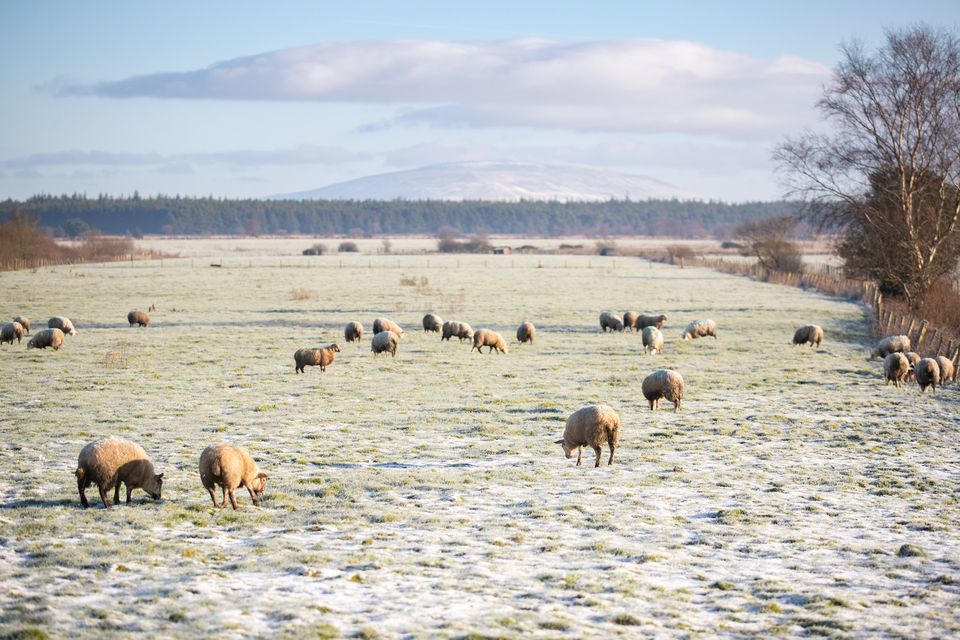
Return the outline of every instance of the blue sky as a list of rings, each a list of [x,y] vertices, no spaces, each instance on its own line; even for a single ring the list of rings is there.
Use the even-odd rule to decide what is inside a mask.
[[[958,30],[960,3],[948,1],[667,2],[396,2],[51,2],[39,0],[0,5],[5,54],[0,69],[0,198],[25,198],[37,193],[177,194],[252,197],[305,190],[357,177],[442,162],[484,160],[579,164],[652,176],[708,198],[736,201],[776,198],[782,193],[770,159],[771,148],[786,136],[820,124],[813,106],[839,57],[839,45],[856,37],[872,48],[882,43],[884,30],[922,23]]]

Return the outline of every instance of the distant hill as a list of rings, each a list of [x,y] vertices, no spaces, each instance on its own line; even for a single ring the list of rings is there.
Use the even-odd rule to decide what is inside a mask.
[[[645,176],[580,166],[501,162],[463,162],[432,165],[416,169],[373,175],[302,192],[271,196],[272,199],[319,200],[428,200],[517,202],[521,201],[600,202],[614,200],[680,199],[685,200],[699,199],[697,195],[670,184]]]

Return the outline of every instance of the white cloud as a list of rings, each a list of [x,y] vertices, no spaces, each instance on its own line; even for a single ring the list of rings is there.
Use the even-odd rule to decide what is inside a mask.
[[[777,134],[813,120],[812,107],[830,70],[818,63],[790,56],[764,60],[691,42],[644,39],[572,43],[537,39],[477,42],[397,41],[328,43],[264,53],[221,62],[202,70],[147,75],[89,85],[61,84],[58,93],[118,98],[135,97],[195,99],[314,101],[389,104],[405,109],[393,122],[472,127],[509,126],[560,128],[590,131],[712,133],[732,136]],[[392,123],[373,123],[374,128]]]

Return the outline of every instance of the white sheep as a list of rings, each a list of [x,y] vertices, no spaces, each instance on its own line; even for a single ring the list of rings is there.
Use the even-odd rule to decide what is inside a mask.
[[[911,370],[911,366],[909,360],[903,353],[898,352],[888,353],[883,362],[885,381],[885,385],[889,385],[892,380],[896,387],[900,387],[902,382],[906,380]]]
[[[662,314],[656,315],[648,315],[640,314],[635,321],[635,326],[638,331],[640,331],[648,326],[653,326],[660,330],[662,330],[664,324],[668,316]]]
[[[508,349],[505,341],[501,334],[492,330],[480,329],[475,332],[473,344],[471,352],[475,349],[480,353],[483,346],[488,346],[488,354],[496,349],[500,353],[508,353]]]
[[[163,474],[156,474],[152,462],[139,444],[111,436],[90,443],[83,447],[78,457],[78,466],[75,472],[81,504],[86,508],[89,504],[84,490],[92,484],[96,484],[104,507],[108,509],[111,505],[108,495],[110,490],[114,489],[113,503],[119,502],[120,483],[126,484],[126,502],[130,504],[132,489],[140,488],[147,492],[154,500],[160,500]]]
[[[135,324],[141,327],[145,327],[149,325],[150,321],[150,317],[146,312],[136,310],[128,312],[127,317],[130,328]]]
[[[19,322],[13,321],[15,322],[5,323],[0,329],[0,345],[8,342],[12,345],[15,338],[18,344],[21,342],[25,332],[23,327]]]
[[[654,353],[662,353],[664,338],[662,332],[654,326],[647,326],[642,331],[642,343],[644,348],[644,352],[652,355]]]
[[[344,332],[345,342],[360,342],[363,334],[363,325],[357,321],[351,321],[346,326]]]
[[[809,343],[812,348],[819,348],[823,339],[824,333],[822,327],[815,324],[801,326],[796,330],[792,340],[793,345],[803,345]]]
[[[937,385],[941,383],[941,374],[939,366],[936,360],[932,358],[927,357],[921,359],[914,368],[915,377],[922,394],[929,385],[935,393]]]
[[[610,406],[602,404],[585,406],[571,414],[567,420],[563,437],[554,442],[562,447],[566,458],[570,459],[574,450],[578,453],[576,466],[581,466],[583,446],[590,446],[596,454],[595,467],[599,467],[602,450],[602,444],[606,441],[610,450],[608,465],[613,463],[616,449],[619,444],[621,422],[619,416]]]
[[[528,321],[523,321],[519,326],[517,330],[516,335],[518,342],[522,344],[526,342],[533,344],[535,340],[536,330],[532,322]]]
[[[440,332],[443,325],[443,320],[434,314],[428,313],[423,317],[422,321],[423,331]]]
[[[296,351],[294,355],[295,361],[295,373],[304,373],[304,366],[319,366],[322,373],[334,361],[336,354],[341,351],[340,346],[334,343],[322,348],[313,349],[307,348],[303,348]]]
[[[692,320],[687,326],[682,335],[682,340],[686,341],[702,337],[711,336],[717,339],[717,324],[713,319]]]
[[[684,381],[680,373],[674,370],[666,369],[660,369],[651,373],[643,380],[641,389],[644,396],[649,402],[651,411],[659,408],[660,399],[665,399],[674,403],[675,412],[681,412],[681,403],[685,389]]]
[[[385,331],[392,331],[399,339],[403,337],[404,333],[400,327],[390,319],[383,317],[375,319],[373,323],[373,333],[378,334]]]
[[[386,330],[375,334],[372,339],[371,348],[372,352],[376,355],[385,352],[389,352],[394,358],[400,338],[398,335],[392,331]]]
[[[11,320],[18,323],[24,328],[25,334],[29,335],[31,326],[29,319],[22,315],[17,315]]]
[[[35,348],[44,349],[51,346],[54,350],[58,350],[64,341],[64,333],[60,329],[54,328],[47,328],[36,332],[27,345],[27,349]]]
[[[606,311],[600,313],[599,320],[600,326],[603,332],[612,331],[610,332],[616,331],[620,332],[624,331],[624,324],[621,319]]]
[[[940,382],[941,386],[945,385],[948,382],[953,381],[954,375],[954,365],[951,360],[941,355],[939,355],[934,358],[939,366],[941,375],[940,378]]]
[[[69,318],[58,316],[54,316],[49,319],[47,324],[48,328],[54,328],[59,329],[66,335],[74,335],[78,332]]]
[[[472,340],[474,336],[474,331],[468,323],[455,321],[445,321],[442,326],[442,333],[441,340],[448,340],[452,337],[458,337],[458,341],[468,340]]]
[[[911,351],[908,351],[903,354],[907,358],[909,365],[909,371],[907,375],[907,380],[911,380],[915,379],[915,373],[914,369],[921,359],[919,353]]]
[[[911,342],[909,337],[905,335],[891,335],[880,340],[874,350],[871,352],[870,359],[878,358],[884,358],[891,353],[898,352],[909,352],[911,349]]]
[[[222,508],[226,506],[228,495],[233,509],[238,509],[235,490],[243,485],[248,491],[254,506],[260,506],[260,498],[265,490],[268,475],[258,469],[257,465],[247,450],[223,442],[206,447],[199,458],[199,471],[202,484],[208,491],[215,507]],[[222,503],[218,504],[215,492],[216,484],[222,488]]]

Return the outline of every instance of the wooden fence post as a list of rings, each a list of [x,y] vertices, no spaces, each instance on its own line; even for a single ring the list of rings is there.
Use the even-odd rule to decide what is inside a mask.
[[[921,322],[920,331],[917,340],[916,346],[918,350],[923,341],[929,325],[928,321],[924,319]],[[910,330],[912,331],[915,322],[915,318],[911,319]],[[908,337],[910,334],[908,331]]]

